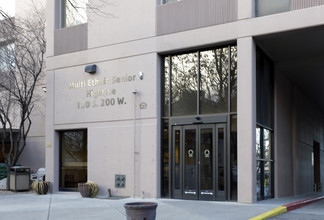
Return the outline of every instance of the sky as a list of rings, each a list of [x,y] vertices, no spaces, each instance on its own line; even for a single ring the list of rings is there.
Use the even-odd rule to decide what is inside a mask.
[[[0,0],[0,8],[10,15],[13,16],[14,16],[15,10],[15,0]]]

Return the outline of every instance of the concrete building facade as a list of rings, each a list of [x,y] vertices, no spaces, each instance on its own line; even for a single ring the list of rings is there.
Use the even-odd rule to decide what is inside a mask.
[[[87,17],[75,15],[70,19],[71,10],[65,0],[48,0],[47,5],[47,44],[46,161],[47,179],[53,182],[53,190],[76,190],[78,182],[92,180],[99,185],[101,195],[106,195],[109,188],[115,196],[156,197],[229,201],[233,200],[242,203],[253,203],[260,199],[284,197],[319,190],[324,176],[324,103],[321,98],[324,80],[323,58],[324,48],[321,42],[324,36],[324,1],[288,0],[283,1],[245,0],[120,1],[100,7],[100,14],[88,9]],[[100,1],[92,1],[97,7]]]

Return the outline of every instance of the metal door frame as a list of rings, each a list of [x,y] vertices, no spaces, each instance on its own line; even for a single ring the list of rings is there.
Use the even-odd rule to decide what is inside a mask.
[[[174,123],[170,124],[171,128],[170,131],[172,139],[171,141],[172,145],[170,149],[171,151],[171,170],[170,168],[171,176],[171,197],[178,199],[212,200],[225,201],[227,193],[229,187],[227,186],[229,173],[228,172],[228,152],[227,148],[228,143],[227,138],[227,127],[226,116],[224,120],[217,120],[217,122],[203,124],[197,123],[198,124],[188,123],[181,124],[186,121],[187,120],[183,118],[179,120],[182,122],[180,125],[174,121]],[[211,128],[213,132],[213,195],[207,194],[203,194],[201,191],[201,169],[200,165],[201,157],[201,148],[200,144],[201,140],[201,130],[205,128]],[[197,188],[195,194],[194,192],[185,194],[184,187],[184,161],[185,135],[185,131],[190,129],[196,129],[196,153],[196,184]],[[218,191],[218,180],[219,176],[218,169],[218,131],[220,128],[223,129],[224,135],[223,153],[224,167],[224,191]],[[180,166],[178,171],[179,173],[179,187],[177,190],[175,186],[175,134],[176,130],[180,132],[179,137],[179,152],[180,160],[179,158]]]

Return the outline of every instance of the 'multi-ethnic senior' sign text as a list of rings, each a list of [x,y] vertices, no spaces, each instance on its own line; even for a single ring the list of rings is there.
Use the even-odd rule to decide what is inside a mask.
[[[106,107],[111,106],[122,105],[126,105],[125,96],[117,96],[117,92],[114,86],[119,84],[135,82],[137,79],[137,75],[127,75],[122,76],[113,76],[110,78],[105,77],[102,79],[97,79],[97,78],[73,82],[69,82],[69,90],[80,89],[85,88],[85,92],[82,100],[77,100],[76,105],[77,109],[84,109]]]

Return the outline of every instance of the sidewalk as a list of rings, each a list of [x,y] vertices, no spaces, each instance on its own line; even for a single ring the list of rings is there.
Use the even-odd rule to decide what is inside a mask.
[[[154,202],[158,203],[156,220],[198,220],[221,219],[246,220],[267,212],[279,206],[299,201],[324,195],[323,193],[313,193],[300,196],[277,199],[266,200],[252,205],[243,204],[239,204],[235,202],[220,202],[181,200],[167,199],[146,199],[120,198],[110,199],[104,198],[98,199],[82,198],[78,192],[62,192],[58,193],[43,195],[36,195],[33,193],[0,193],[0,219],[21,220],[31,220],[35,219],[40,220],[79,219],[77,220],[88,219],[94,220],[101,219],[122,220],[126,219],[124,204],[130,202]]]

